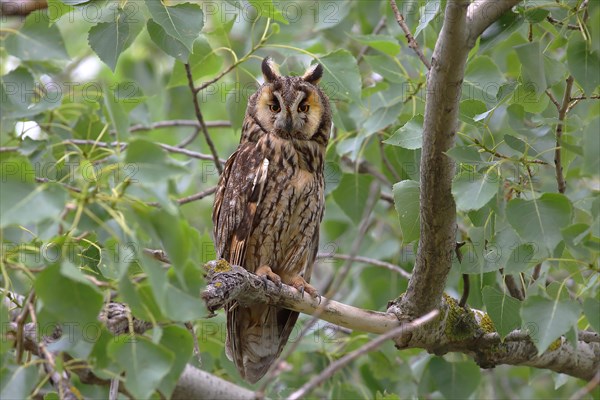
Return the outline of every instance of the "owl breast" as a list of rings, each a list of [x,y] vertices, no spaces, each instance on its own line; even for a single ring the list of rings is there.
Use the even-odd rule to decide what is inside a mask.
[[[253,271],[262,265],[270,265],[273,271],[285,282],[292,277],[302,273],[308,262],[313,262],[310,246],[318,232],[323,206],[323,183],[322,174],[314,174],[300,167],[299,160],[304,157],[290,142],[269,134],[264,136],[258,141],[257,146],[269,161],[268,176],[263,198],[256,212],[254,227],[249,237],[246,260],[246,268]]]

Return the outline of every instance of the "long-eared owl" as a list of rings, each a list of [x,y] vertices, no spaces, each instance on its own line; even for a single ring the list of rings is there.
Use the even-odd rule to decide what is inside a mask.
[[[214,236],[217,256],[278,284],[284,283],[316,297],[316,291],[309,283],[317,252],[319,239],[319,226],[324,212],[324,158],[332,123],[329,100],[317,85],[323,74],[323,67],[319,64],[312,65],[303,76],[282,76],[270,58],[265,58],[261,64],[265,82],[249,99],[239,147],[228,159],[218,185],[213,212]],[[247,306],[231,303],[226,305],[227,330],[226,353],[229,359],[233,360],[242,377],[253,384],[260,379],[282,351],[298,318],[297,312],[262,304]]]

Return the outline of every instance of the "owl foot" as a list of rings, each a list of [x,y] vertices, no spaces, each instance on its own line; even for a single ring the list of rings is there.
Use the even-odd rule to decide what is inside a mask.
[[[302,297],[305,291],[313,298],[319,298],[319,305],[321,301],[321,297],[316,288],[309,284],[305,280],[302,276],[298,275],[290,281],[289,285],[296,288],[300,293]]]
[[[273,272],[271,268],[267,265],[263,265],[257,269],[255,273],[255,274],[263,279],[265,286],[265,290],[266,288],[266,281],[269,280],[273,282],[280,289],[282,285],[282,281],[280,276]]]

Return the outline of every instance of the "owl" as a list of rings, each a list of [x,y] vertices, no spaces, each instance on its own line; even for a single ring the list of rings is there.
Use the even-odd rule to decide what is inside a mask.
[[[284,283],[315,297],[319,294],[309,283],[319,241],[319,227],[324,211],[324,159],[332,123],[329,99],[317,85],[323,74],[323,65],[314,64],[301,76],[282,76],[270,58],[265,58],[262,63],[264,83],[249,99],[239,146],[227,161],[218,185],[213,210],[214,237],[217,256],[280,285]],[[282,308],[261,304],[245,306],[233,302],[225,306],[227,323],[226,355],[234,362],[242,377],[253,384],[262,377],[280,354],[298,318],[298,313]]]

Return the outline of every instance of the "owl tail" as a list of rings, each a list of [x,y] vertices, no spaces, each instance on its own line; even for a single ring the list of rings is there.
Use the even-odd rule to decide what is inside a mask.
[[[271,365],[277,358],[283,349],[298,318],[298,313],[275,307],[264,305],[256,305],[249,307],[236,306],[228,307],[227,316],[227,329],[226,352],[227,357],[234,362],[242,377],[250,383],[255,383],[265,375]]]

